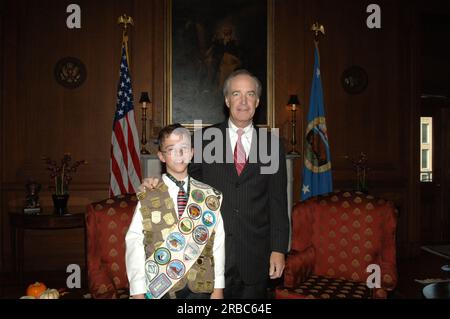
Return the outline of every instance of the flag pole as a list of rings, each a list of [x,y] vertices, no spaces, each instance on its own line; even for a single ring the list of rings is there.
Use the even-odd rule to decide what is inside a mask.
[[[125,14],[124,14],[118,18],[118,24],[123,24],[122,38],[122,42],[125,47],[128,64],[130,66],[129,52],[128,47],[128,29],[127,31],[128,24],[132,26],[134,25],[134,23],[132,17],[128,16]]]

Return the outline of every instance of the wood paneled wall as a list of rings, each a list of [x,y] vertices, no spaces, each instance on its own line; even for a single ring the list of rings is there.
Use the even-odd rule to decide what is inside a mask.
[[[42,0],[38,2],[20,1],[4,1],[1,10],[1,127],[1,214],[2,270],[9,267],[9,240],[8,211],[22,205],[25,181],[32,177],[47,186],[50,179],[40,158],[44,155],[59,159],[64,152],[71,152],[75,159],[85,159],[90,163],[80,168],[74,177],[71,192],[70,206],[76,211],[82,211],[88,202],[108,197],[109,175],[109,157],[112,121],[115,106],[121,39],[121,30],[116,22],[119,15],[126,13],[133,17],[135,24],[130,33],[131,65],[134,95],[137,101],[140,91],[150,91],[155,107],[153,136],[164,123],[165,0],[113,0],[77,1],[82,10],[82,28],[78,30],[66,29],[66,6],[73,1]],[[276,0],[274,6],[274,52],[276,124],[285,140],[290,140],[290,114],[285,107],[289,94],[298,94],[303,105],[296,119],[302,124],[297,132],[298,141],[302,141],[312,78],[313,44],[310,26],[317,20],[325,25],[327,34],[320,42],[322,74],[332,159],[335,188],[350,188],[354,186],[355,173],[344,155],[356,156],[361,152],[367,152],[370,166],[369,187],[373,193],[394,200],[400,209],[399,241],[402,246],[416,240],[414,230],[417,226],[414,209],[410,202],[414,196],[411,175],[417,164],[408,159],[416,158],[410,121],[415,121],[414,80],[411,80],[411,17],[415,10],[405,1],[377,0],[382,9],[382,30],[371,30],[366,27],[366,8],[370,1],[336,1]],[[76,56],[86,64],[88,74],[86,82],[77,89],[66,89],[56,83],[53,76],[53,69],[56,62],[64,56]],[[350,65],[360,65],[367,71],[370,83],[361,95],[348,95],[341,87],[341,74]],[[295,167],[295,196],[300,195],[301,165],[299,161]],[[41,195],[42,204],[51,210],[50,192],[45,188]],[[137,125],[140,129],[139,110]]]

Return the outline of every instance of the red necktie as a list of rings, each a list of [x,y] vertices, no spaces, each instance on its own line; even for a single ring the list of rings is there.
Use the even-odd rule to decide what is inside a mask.
[[[238,137],[234,151],[234,161],[236,169],[238,175],[239,177],[245,167],[246,161],[246,156],[244,148],[242,142],[242,136],[244,133],[243,129],[238,129],[237,131]]]

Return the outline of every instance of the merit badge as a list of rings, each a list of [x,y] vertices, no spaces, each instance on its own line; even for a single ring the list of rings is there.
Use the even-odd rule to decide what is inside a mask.
[[[172,279],[176,280],[182,278],[184,275],[186,268],[183,262],[182,262],[178,260],[173,260],[167,265],[167,269],[166,271],[168,276]]]
[[[201,245],[205,244],[209,237],[209,232],[206,226],[202,225],[198,225],[200,226],[196,226],[193,231],[193,238],[196,243],[200,245]]]
[[[198,203],[202,203],[204,201],[205,197],[205,195],[203,191],[196,189],[194,189],[191,193],[192,198]]]
[[[191,241],[186,245],[186,247],[184,251],[183,257],[185,261],[189,261],[195,259],[200,254],[200,250],[198,246],[198,245]]]
[[[183,218],[179,221],[178,225],[180,232],[186,235],[192,232],[193,227],[193,223],[191,219],[187,218]]]
[[[142,213],[144,217],[147,216],[149,216],[150,211],[148,207],[146,206],[141,206],[140,208],[140,212]]]
[[[209,187],[209,186],[203,183],[193,179],[191,179],[191,184],[199,188],[206,189],[210,188]]]
[[[161,230],[161,234],[162,238],[167,238],[167,237],[170,233],[171,232],[171,228],[166,228]]]
[[[162,273],[152,281],[148,286],[148,290],[153,297],[158,298],[165,290],[171,286],[171,280],[163,273]]]
[[[211,195],[206,198],[205,202],[208,208],[214,211],[216,211],[220,206],[220,202],[218,198],[219,197],[213,196],[215,195]]]
[[[164,203],[167,209],[169,209],[169,210],[174,208],[174,204],[172,199],[170,198],[166,198],[164,201]]]
[[[170,226],[174,224],[175,223],[175,219],[172,213],[166,213],[163,217],[164,220],[166,224]]]
[[[145,199],[147,194],[146,192],[141,192],[143,193],[137,193],[137,197],[140,201],[141,200]]]
[[[161,214],[163,214],[159,211],[152,211],[151,214],[151,219],[152,223],[157,224],[159,224],[161,221]]]
[[[186,208],[188,209],[188,213],[189,217],[195,220],[200,218],[201,214],[202,211],[200,206],[196,204],[191,204]]]
[[[159,266],[153,261],[149,259],[145,262],[145,267],[146,279],[149,284],[158,274],[159,272]]]
[[[155,249],[154,256],[155,262],[161,265],[165,265],[166,264],[170,261],[171,255],[170,251],[167,248],[161,247],[156,250]]]
[[[142,223],[143,227],[144,230],[147,231],[151,231],[152,229],[152,223],[150,219],[143,219]]]
[[[165,193],[168,189],[167,185],[163,184],[159,187],[159,190],[164,193],[164,191]]]
[[[184,247],[186,243],[186,239],[185,238],[181,233],[175,232],[173,233],[172,233],[167,237],[166,244],[167,248],[172,251],[176,252],[181,251]]]
[[[192,268],[188,271],[187,276],[188,281],[192,281],[191,282],[195,280],[197,276],[197,271],[193,268]]]
[[[206,211],[203,213],[202,220],[203,224],[207,226],[208,227],[210,227],[214,225],[216,221],[216,216],[210,211]]]
[[[150,200],[152,207],[157,208],[161,207],[161,202],[159,198],[157,197],[153,197],[155,198],[151,198]]]

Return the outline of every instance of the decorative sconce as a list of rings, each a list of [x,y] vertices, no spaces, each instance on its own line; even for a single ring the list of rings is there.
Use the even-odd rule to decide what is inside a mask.
[[[149,111],[149,120],[151,121],[152,117],[151,116],[152,114],[151,103],[148,92],[142,92],[141,95],[139,102],[140,103],[142,104],[141,109],[142,107],[142,127],[141,148],[140,153],[143,154],[150,154],[146,147],[147,141],[146,125],[147,117],[147,108]],[[149,103],[148,107],[147,103]]]
[[[291,124],[292,128],[292,132],[291,141],[292,148],[289,154],[299,154],[296,150],[296,142],[297,144],[296,137],[296,113],[297,107],[301,106],[297,96],[298,95],[290,95],[289,102],[288,100],[287,106],[288,110],[290,110],[292,115]]]

